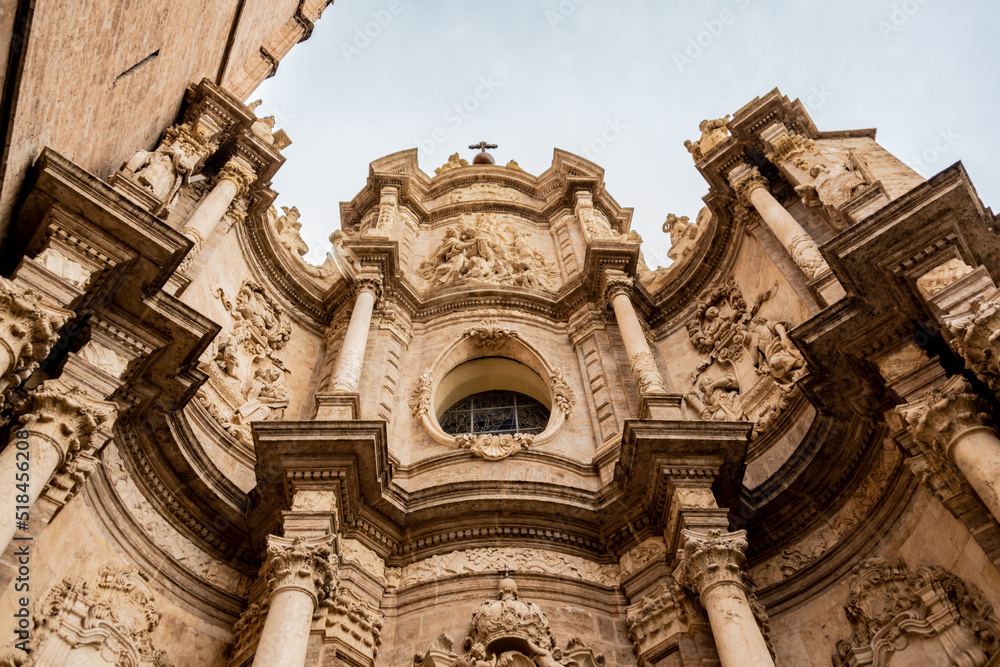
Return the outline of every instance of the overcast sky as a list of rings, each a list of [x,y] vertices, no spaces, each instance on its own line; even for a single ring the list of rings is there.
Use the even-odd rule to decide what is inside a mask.
[[[877,141],[927,177],[962,159],[985,205],[1000,209],[1000,133],[996,119],[1000,98],[999,3],[982,0],[850,0],[824,1],[707,0],[703,2],[583,0],[339,0],[324,13],[310,40],[296,46],[251,99],[264,98],[259,115],[274,115],[295,143],[283,151],[288,160],[273,180],[280,206],[298,206],[310,260],[320,263],[329,246],[327,238],[339,225],[339,201],[350,201],[365,184],[370,162],[386,154],[418,146],[420,167],[430,175],[454,151],[471,160],[470,144],[485,140],[500,145],[493,153],[499,165],[512,159],[535,175],[549,167],[555,147],[586,156],[604,168],[607,190],[621,205],[634,207],[633,228],[643,236],[648,264],[666,264],[667,238],[660,229],[668,212],[695,218],[707,189],[682,142],[697,137],[699,120],[724,116],[775,87],[792,99],[800,97],[820,130],[878,127]]]

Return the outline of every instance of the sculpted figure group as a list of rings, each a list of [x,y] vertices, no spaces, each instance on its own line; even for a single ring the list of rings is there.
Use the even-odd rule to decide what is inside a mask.
[[[502,225],[495,215],[480,214],[472,221],[468,219],[447,228],[445,237],[430,259],[422,262],[417,274],[435,284],[449,284],[469,282],[519,286],[534,289],[549,287],[552,271],[544,257],[530,242],[530,234],[516,230],[508,224]]]

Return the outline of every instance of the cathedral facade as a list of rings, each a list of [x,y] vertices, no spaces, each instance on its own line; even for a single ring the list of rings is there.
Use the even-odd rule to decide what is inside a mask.
[[[602,167],[561,149],[541,175],[496,163],[485,145],[426,174],[413,148],[373,160],[364,189],[342,206],[325,263],[307,264],[297,208],[276,208],[270,183],[292,139],[244,100],[323,11],[323,3],[275,3],[265,22],[261,3],[246,2],[219,39],[210,77],[196,77],[157,113],[119,133],[123,140],[78,156],[60,134],[29,129],[5,159],[0,208],[7,230],[0,260],[0,383],[4,448],[0,452],[0,666],[396,667],[1000,666],[1000,441],[995,426],[1000,404],[1000,245],[995,214],[983,205],[960,162],[925,180],[877,143],[875,130],[819,130],[799,102],[772,91],[724,117],[705,121],[687,146],[708,192],[697,216],[668,215],[671,266],[648,268],[628,209],[607,192]],[[6,107],[8,136],[17,137],[36,77],[30,59],[45,34],[17,46],[22,101]]]

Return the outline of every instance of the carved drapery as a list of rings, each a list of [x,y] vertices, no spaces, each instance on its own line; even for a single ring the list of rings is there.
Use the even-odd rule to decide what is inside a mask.
[[[834,667],[886,665],[893,655],[906,661],[920,660],[922,664],[941,664],[981,667],[1000,650],[1000,629],[991,607],[974,586],[968,585],[955,575],[937,567],[923,567],[912,574],[904,561],[873,558],[861,562],[854,570],[848,603],[843,609],[853,629],[852,638],[838,641],[833,658]]]

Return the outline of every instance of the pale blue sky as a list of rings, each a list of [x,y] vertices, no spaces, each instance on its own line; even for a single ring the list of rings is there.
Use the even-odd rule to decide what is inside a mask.
[[[927,177],[962,159],[985,205],[1000,209],[1000,131],[994,117],[1000,98],[998,22],[1000,3],[986,1],[900,0],[793,1],[713,0],[695,3],[594,0],[337,0],[318,23],[310,40],[296,46],[254,96],[263,98],[260,115],[274,115],[295,143],[283,151],[288,160],[274,179],[279,205],[298,206],[311,261],[322,262],[331,232],[339,226],[339,202],[351,200],[366,182],[369,162],[388,153],[419,146],[421,168],[430,174],[455,151],[471,159],[467,146],[483,139],[500,145],[493,153],[500,165],[513,158],[527,171],[538,175],[550,165],[554,147],[584,155],[604,167],[608,190],[622,206],[634,206],[633,228],[643,236],[645,257],[651,265],[666,263],[667,238],[660,229],[668,212],[695,217],[707,188],[682,143],[697,136],[699,120],[723,116],[777,86],[788,97],[802,99],[820,130],[878,127],[878,141]]]

